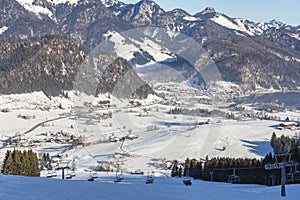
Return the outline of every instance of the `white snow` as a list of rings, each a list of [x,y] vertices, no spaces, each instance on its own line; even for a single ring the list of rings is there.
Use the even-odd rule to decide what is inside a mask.
[[[300,34],[298,33],[294,33],[296,34],[289,34],[290,36],[298,40],[300,40]]]
[[[53,18],[54,17],[52,12],[48,9],[42,6],[36,5],[33,4],[35,0],[17,0],[17,2],[18,2],[27,10],[34,13],[39,16],[40,14],[44,14],[50,16],[48,17]],[[45,0],[55,5],[68,3],[71,4],[77,4],[79,0]]]
[[[212,199],[235,200],[245,199],[250,200],[264,199],[271,200],[279,200],[283,199],[280,194],[280,186],[272,187],[257,185],[242,185],[223,183],[206,182],[197,180],[192,180],[192,186],[187,187],[182,184],[182,178],[171,178],[155,177],[154,183],[149,185],[145,184],[146,176],[135,176],[125,175],[123,183],[113,183],[114,176],[109,174],[99,173],[100,177],[93,182],[89,182],[85,180],[61,180],[41,178],[10,176],[0,175],[0,193],[1,199],[28,200],[38,199],[41,200],[53,200],[80,199],[97,200],[101,199],[118,200],[123,199],[138,200],[142,199],[146,200],[175,199],[173,200],[194,199],[204,199],[208,200]],[[300,194],[300,185],[287,185],[286,191],[288,196],[284,199],[291,200],[297,200]],[[88,177],[88,171],[84,176]]]
[[[56,5],[61,4],[69,3],[70,4],[77,4],[79,0],[47,0],[47,1],[52,3]]]
[[[200,20],[196,18],[191,16],[185,16],[183,19],[187,21],[193,21],[191,22],[195,21],[199,21]]]
[[[120,3],[118,0],[101,0],[103,4],[107,7],[110,7],[116,5]]]
[[[103,36],[107,38],[110,37],[109,40],[115,44],[114,49],[117,55],[123,58],[128,60],[128,61],[134,58],[134,53],[136,52],[140,52],[140,51],[133,43],[129,44],[126,42],[126,38],[119,33],[117,32],[109,32]]]
[[[164,61],[168,59],[172,59],[174,58],[168,54],[172,54],[168,51],[163,49],[160,45],[149,39],[145,37],[146,38],[141,38],[141,41],[138,41],[131,38],[129,38],[117,32],[108,32],[108,33],[103,36],[107,38],[109,37],[109,40],[114,43],[114,49],[118,56],[128,60],[129,61],[134,58],[134,53],[141,53],[142,55],[141,49],[146,52],[147,52],[153,57],[156,62]]]
[[[53,17],[53,13],[48,9],[41,6],[35,5],[33,5],[34,0],[17,0],[25,9],[38,15],[43,14],[47,15],[51,18]]]
[[[0,29],[0,35],[4,33],[4,32],[8,30],[8,27],[4,26],[1,28]]]
[[[230,29],[240,31],[246,33],[251,36],[255,36],[253,35],[262,33],[262,30],[258,27],[252,26],[248,26],[248,29],[245,24],[245,20],[241,19],[234,19],[234,22],[230,20],[226,17],[220,14],[218,14],[213,18],[211,20],[217,23],[222,26],[226,27]]]
[[[274,28],[279,29],[287,26],[287,24],[281,22],[275,19],[273,20],[272,20],[268,22],[262,23],[258,23],[257,25],[264,31],[269,30],[267,29]]]
[[[52,109],[58,106],[60,102],[61,103],[64,104],[65,107],[70,109],[73,104],[72,100],[58,97],[51,97],[51,99],[50,99],[42,92],[32,92],[34,93],[26,94],[20,94],[4,95],[0,95],[0,109],[3,109],[7,108],[13,110],[25,109],[32,110],[42,110],[47,108],[48,106],[51,110]]]
[[[139,169],[146,171],[157,170],[158,174],[164,174],[164,170],[157,169],[153,166],[159,163],[152,160],[163,158],[170,160],[192,158],[200,158],[221,156],[256,158],[260,158],[272,151],[269,141],[274,130],[273,126],[279,123],[275,121],[263,121],[259,120],[241,121],[224,120],[217,118],[210,118],[211,124],[196,127],[189,125],[195,122],[206,122],[208,118],[193,116],[170,115],[166,113],[172,106],[158,104],[161,99],[151,95],[147,100],[140,101],[144,107],[128,107],[125,102],[119,101],[111,97],[111,105],[116,104],[115,108],[100,109],[97,113],[107,113],[110,109],[113,113],[112,119],[101,120],[88,123],[89,117],[76,120],[72,117],[59,120],[41,126],[26,135],[29,138],[36,138],[42,133],[65,131],[78,136],[83,135],[89,145],[70,150],[66,144],[47,143],[34,149],[38,151],[54,154],[63,152],[68,155],[68,159],[77,157],[76,166],[80,170],[97,167],[98,161],[116,163],[116,151],[130,155],[120,158],[124,172]],[[0,135],[3,140],[18,133],[23,133],[39,123],[56,118],[63,113],[69,113],[71,104],[70,100],[58,97],[51,100],[39,93],[34,93],[29,95],[13,95],[1,96],[0,101],[1,109],[7,108],[11,111],[7,113],[0,112],[1,124]],[[165,87],[169,93],[166,93],[167,97],[176,94],[176,101],[189,109],[196,105],[197,99],[210,98],[204,94],[193,95],[196,90],[187,91],[187,87],[183,83],[172,86],[169,82],[158,87]],[[127,139],[121,148],[121,142],[111,143],[105,142],[112,134],[119,139],[127,135],[130,129],[132,134],[139,135],[137,139],[131,141]],[[27,120],[17,118],[19,114],[23,115],[36,116],[35,119]],[[293,136],[295,132],[288,130],[284,130],[279,133]],[[51,106],[50,112],[38,109],[47,105]],[[206,105],[206,109],[215,109],[214,105]],[[97,102],[106,96],[101,96],[91,102]],[[56,107],[61,103],[65,109],[61,110]],[[158,128],[151,131],[147,128],[152,126]],[[4,157],[5,149],[1,149],[2,153],[0,157]],[[232,88],[232,84],[227,84],[228,89]],[[167,127],[166,123],[172,123],[171,127]],[[222,147],[226,147],[226,151],[221,151]],[[69,128],[72,124],[76,129]]]

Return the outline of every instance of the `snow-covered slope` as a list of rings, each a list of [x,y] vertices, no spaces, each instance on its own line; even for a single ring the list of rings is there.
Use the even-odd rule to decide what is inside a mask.
[[[233,157],[260,158],[272,151],[270,140],[272,134],[275,130],[273,126],[278,125],[279,121],[264,121],[258,120],[240,121],[224,120],[220,118],[209,118],[211,124],[205,124],[207,117],[166,114],[173,106],[159,103],[162,99],[152,96],[145,100],[141,101],[142,107],[131,106],[112,97],[101,96],[88,100],[99,108],[93,113],[76,114],[71,109],[71,100],[63,98],[54,98],[50,100],[41,94],[31,94],[0,96],[0,118],[2,122],[0,131],[1,135],[0,148],[9,137],[24,133],[37,125],[43,124],[28,133],[23,137],[32,140],[47,136],[41,136],[42,133],[56,133],[62,131],[77,136],[84,136],[86,145],[71,149],[68,143],[42,142],[31,148],[38,152],[48,152],[52,155],[56,155],[62,152],[68,156],[63,160],[67,162],[74,158],[77,170],[94,169],[100,163],[111,163],[111,169],[116,169],[115,163],[119,160],[122,164],[122,171],[129,172],[138,169],[145,171],[156,170],[157,174],[166,174],[165,170],[157,166],[161,165],[162,160],[168,164],[175,159],[183,161],[187,158],[200,158],[204,160],[206,156],[213,157]],[[196,105],[197,97],[188,96],[197,91],[193,88],[188,88],[182,84],[175,84],[172,88],[170,84],[160,84],[160,88],[166,87],[166,95],[169,99],[176,94],[176,101],[180,104],[190,108]],[[113,107],[99,107],[98,102],[102,100],[110,100]],[[132,140],[127,140],[123,143],[118,140],[130,134],[139,136]],[[98,116],[108,113],[112,111],[112,118],[98,120]],[[8,146],[0,151],[0,159],[4,158],[6,150],[15,148],[15,146]],[[282,130],[279,134],[294,136],[295,132],[288,130]],[[215,109],[214,105],[201,105],[202,108]],[[36,116],[32,119],[26,120],[19,116]],[[116,138],[117,142],[109,142],[110,137]],[[57,119],[51,122],[46,123],[49,119]],[[199,121],[199,126],[191,125]],[[295,112],[295,119],[300,116]],[[77,119],[73,116],[83,116]],[[50,109],[43,109],[49,105]],[[72,100],[72,95],[70,91],[69,95]],[[84,102],[89,101],[85,98]],[[20,148],[29,148],[25,146]]]
[[[206,199],[238,200],[242,199],[253,200],[261,199],[272,200],[282,199],[279,186],[271,187],[256,185],[237,185],[225,183],[218,183],[206,182],[195,180],[191,187],[185,187],[182,183],[182,179],[172,178],[155,178],[154,184],[148,185],[145,184],[146,177],[142,176],[125,176],[124,182],[119,184],[113,183],[113,175],[100,174],[100,178],[93,182],[89,182],[85,180],[75,181],[68,181],[40,178],[36,178],[12,176],[6,176],[0,175],[0,195],[1,199],[28,200],[53,200],[80,199],[97,200],[101,199],[118,200],[123,199],[138,200],[142,199],[147,200],[174,199],[172,200],[195,199]],[[299,185],[287,185],[287,200],[296,200],[300,194]]]
[[[143,52],[147,52],[150,56],[148,58],[152,57],[147,61],[150,62],[161,62],[175,57],[171,56],[171,52],[167,50],[166,50],[157,43],[148,38],[145,37],[140,39],[139,41],[125,35],[125,36],[117,32],[108,32],[105,36],[105,38],[109,38],[109,41],[114,43],[114,49],[118,56],[119,56],[129,61],[130,61],[135,58],[136,53],[143,54]]]
[[[104,5],[109,8],[110,7],[118,5],[125,5],[125,4],[117,0],[101,0]]]
[[[0,35],[4,33],[4,32],[8,30],[8,27],[4,26],[5,27],[0,28]]]
[[[271,28],[279,29],[283,28],[287,26],[287,24],[286,24],[275,19],[268,22],[260,23],[256,24],[264,31],[265,31]]]
[[[43,14],[47,15],[51,18],[54,18],[53,13],[48,8],[41,5],[37,4],[38,2],[35,0],[15,0],[18,2],[27,10],[34,13],[38,15]],[[67,3],[72,4],[77,4],[79,0],[44,0],[47,1],[51,5],[55,6],[59,4],[63,4]]]
[[[44,14],[49,16],[51,18],[53,17],[53,13],[48,9],[44,7],[37,5],[33,4],[34,0],[17,0],[25,9],[38,15],[40,14]]]
[[[216,14],[216,16],[211,19],[213,21],[221,25],[230,29],[231,29],[243,32],[251,36],[258,35],[262,33],[263,31],[257,26],[255,24],[243,19],[232,19],[227,17],[227,16],[220,14]]]

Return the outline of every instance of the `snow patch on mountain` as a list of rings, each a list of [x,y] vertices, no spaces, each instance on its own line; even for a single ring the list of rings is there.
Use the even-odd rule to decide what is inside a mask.
[[[47,1],[52,3],[56,5],[61,4],[69,3],[70,4],[77,4],[79,0],[47,0]]]
[[[248,25],[245,19],[234,19],[232,20],[225,16],[221,14],[217,14],[216,16],[211,19],[211,20],[220,25],[228,28],[233,30],[240,31],[246,33],[251,36],[253,36],[257,34],[261,34],[263,31],[257,26],[248,22]]]
[[[286,24],[281,22],[275,19],[273,20],[272,20],[268,22],[262,23],[258,23],[257,25],[264,31],[268,30],[272,28],[280,29],[285,27],[288,25]]]
[[[109,42],[110,41],[114,43],[114,49],[117,55],[129,61],[135,58],[135,53],[138,53],[143,54],[143,52],[146,52],[150,54],[154,59],[154,61],[159,62],[165,61],[174,58],[168,50],[166,50],[158,44],[151,40],[147,38],[141,38],[141,41],[138,41],[131,38],[128,38],[117,32],[107,32],[109,33],[105,34],[105,38],[109,38]]]
[[[6,30],[7,32],[8,28],[9,27],[3,26],[4,27],[0,28],[0,35],[4,33],[5,33]]]
[[[300,40],[300,34],[298,33],[299,34],[294,33],[296,34],[290,34],[288,35],[298,40]]]
[[[36,14],[39,16],[40,14],[44,14],[49,16],[51,18],[53,17],[53,13],[48,9],[41,6],[35,5],[34,4],[34,0],[17,0],[19,3],[20,4],[27,10]]]
[[[109,32],[103,36],[106,38],[109,38],[110,41],[114,43],[114,49],[117,55],[129,61],[130,60],[135,58],[134,53],[136,52],[140,52],[140,51],[135,45],[127,43],[126,40],[126,38],[119,33],[117,32]]]
[[[193,21],[191,22],[195,21],[199,21],[200,20],[195,17],[189,16],[185,16],[183,19],[187,21]]]
[[[36,5],[35,0],[15,0],[20,4],[27,10],[34,13],[39,16],[40,16],[40,14],[48,15],[50,18],[54,18],[53,14],[49,9],[39,5]],[[55,6],[60,4],[64,4],[68,3],[73,5],[78,3],[79,0],[45,0]]]
[[[117,1],[119,0],[102,0],[103,5],[104,5],[109,8],[110,7],[121,4],[122,4],[124,3]]]

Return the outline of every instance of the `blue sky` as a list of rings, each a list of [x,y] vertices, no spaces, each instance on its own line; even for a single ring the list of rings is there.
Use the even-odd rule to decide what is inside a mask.
[[[231,17],[244,18],[257,22],[264,22],[269,21],[273,19],[277,19],[285,23],[293,25],[300,25],[300,0],[153,0],[166,10],[171,10],[175,8],[182,8],[192,14],[194,14],[200,11],[209,6],[215,8],[218,12],[226,14]],[[119,0],[126,3],[135,3],[140,0]]]

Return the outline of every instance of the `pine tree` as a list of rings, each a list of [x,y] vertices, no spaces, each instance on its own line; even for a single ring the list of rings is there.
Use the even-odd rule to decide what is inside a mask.
[[[20,151],[16,150],[14,150],[12,154],[13,161],[14,163],[14,167],[13,174],[17,175],[21,175],[21,167],[22,163],[21,161],[22,153]]]
[[[275,144],[277,137],[274,131],[271,138],[271,145],[273,149],[275,146]]]
[[[178,168],[177,164],[178,166],[178,161],[174,161],[173,167],[171,172],[171,176],[174,177],[178,176]]]
[[[2,173],[5,174],[12,174],[13,172],[14,166],[13,159],[11,151],[8,150],[6,154],[5,160],[4,161],[4,165]]]

